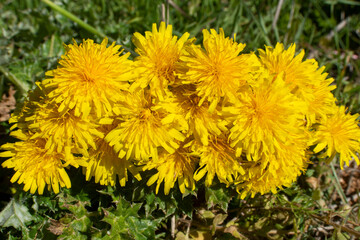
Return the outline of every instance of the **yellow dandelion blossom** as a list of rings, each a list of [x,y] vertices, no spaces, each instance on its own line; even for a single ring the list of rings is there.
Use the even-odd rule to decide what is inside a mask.
[[[307,138],[303,138],[299,137],[288,142],[280,142],[277,150],[272,153],[260,150],[257,161],[245,161],[249,158],[244,156],[243,157],[242,165],[246,174],[240,176],[236,179],[237,185],[237,189],[240,193],[242,198],[243,198],[250,194],[252,198],[257,193],[263,194],[271,192],[275,193],[284,187],[289,187],[296,179],[300,175],[305,171],[309,162],[308,157],[309,159],[307,148]]]
[[[295,56],[296,45],[294,43],[285,51],[283,44],[278,43],[274,48],[267,46],[265,50],[259,49],[260,59],[264,67],[272,74],[279,74],[284,71],[284,80],[292,93],[294,94],[306,103],[308,107],[308,111],[306,114],[309,124],[315,123],[317,117],[323,117],[332,112],[335,104],[335,99],[333,95],[330,91],[336,88],[336,86],[330,84],[333,82],[333,78],[326,79],[327,75],[324,71],[325,67],[319,68],[317,61],[314,59],[308,59],[304,61],[303,60],[305,53],[303,49],[299,54]]]
[[[182,144],[175,152],[171,154],[166,151],[162,150],[159,154],[158,161],[152,161],[148,162],[144,169],[145,170],[151,169],[155,168],[158,172],[151,177],[147,183],[148,187],[157,181],[156,192],[157,193],[162,182],[164,182],[164,193],[167,195],[174,186],[176,181],[178,182],[178,185],[181,192],[184,193],[186,188],[193,190],[195,189],[195,185],[193,177],[195,166],[197,160],[191,152],[190,148],[186,144]]]
[[[26,98],[22,103],[18,105],[14,112],[11,114],[11,118],[10,118],[8,123],[13,124],[10,129],[10,130],[14,130],[16,128],[20,129],[26,132],[27,131],[32,131],[27,127],[34,121],[30,121],[29,118],[32,118],[33,115],[37,109],[38,109],[42,102],[44,102],[46,98],[45,94],[42,89],[40,82],[36,82],[36,88],[33,90],[29,91]]]
[[[206,99],[210,102],[209,111],[212,112],[219,102],[221,98],[225,98],[227,101],[236,102],[237,91],[243,86],[247,84],[247,81],[251,79],[250,73],[258,61],[254,54],[243,54],[239,55],[244,48],[246,44],[239,44],[228,37],[226,39],[222,28],[218,33],[212,28],[209,34],[208,30],[203,30],[203,43],[205,50],[197,46],[193,45],[187,48],[187,54],[180,57],[181,65],[186,65],[181,68],[187,71],[179,73],[183,83],[191,83],[196,85],[197,95],[201,98],[199,103],[200,107]]]
[[[360,130],[357,119],[359,116],[358,114],[352,115],[344,113],[346,111],[344,106],[339,106],[336,110],[332,115],[326,118],[323,118],[316,130],[315,135],[316,143],[317,145],[314,150],[315,153],[319,152],[327,147],[326,151],[326,155],[332,159],[336,152],[340,153],[340,165],[342,169],[345,162],[348,166],[350,159],[355,159],[358,165],[360,163],[359,159],[358,154],[360,151]]]
[[[243,200],[247,195],[254,197],[258,192],[262,195],[271,192],[275,194],[279,189],[283,189],[285,187],[290,187],[292,183],[296,181],[297,177],[303,173],[307,167],[308,163],[305,157],[305,152],[303,151],[297,151],[301,155],[288,151],[284,152],[286,155],[280,154],[272,154],[264,156],[265,159],[261,159],[256,162],[243,163],[245,174],[241,176],[236,180],[240,183],[237,186],[237,190],[240,194],[240,196]]]
[[[139,171],[139,167],[136,167],[133,163],[128,160],[124,158],[119,158],[113,147],[110,147],[108,143],[102,138],[98,138],[95,143],[96,147],[89,150],[89,156],[84,158],[88,164],[83,168],[86,176],[86,180],[89,181],[94,175],[95,179],[95,182],[104,185],[109,185],[114,186],[116,182],[118,175],[119,182],[121,186],[125,186],[128,179],[128,170],[138,180],[142,180]],[[114,127],[111,125],[103,125],[101,128],[101,132],[107,133]]]
[[[109,142],[110,146],[114,146],[115,151],[119,153],[119,158],[126,156],[126,159],[134,158],[137,160],[146,160],[151,157],[157,160],[158,156],[158,147],[164,148],[169,153],[174,153],[179,146],[179,141],[183,141],[185,137],[180,131],[187,125],[186,121],[182,119],[181,115],[177,114],[177,104],[169,97],[162,102],[158,102],[147,92],[139,91],[133,94],[129,94],[124,103],[120,104],[119,110],[116,117],[120,122],[116,128],[115,128],[106,135],[105,140]]]
[[[0,153],[0,157],[11,157],[2,164],[2,167],[11,168],[15,169],[15,173],[11,179],[11,182],[17,182],[20,184],[24,183],[24,191],[30,191],[33,195],[37,190],[40,195],[43,194],[45,186],[47,185],[49,190],[52,188],[55,193],[59,193],[59,186],[70,188],[71,184],[70,180],[66,172],[61,159],[64,159],[64,155],[56,152],[50,153],[45,149],[46,141],[43,139],[37,139],[33,140],[23,135],[24,141],[13,143],[8,143],[1,146],[2,149],[7,151]]]
[[[228,122],[221,116],[221,111],[215,111],[212,113],[208,112],[209,102],[206,101],[199,107],[200,97],[195,94],[195,86],[191,85],[186,86],[181,86],[177,87],[172,90],[176,97],[176,101],[180,107],[179,109],[180,113],[184,116],[185,120],[188,122],[189,130],[187,135],[189,136],[193,135],[197,141],[202,143],[204,145],[208,145],[210,135],[220,135],[227,130],[226,126]]]
[[[180,39],[172,35],[172,26],[170,25],[166,26],[164,22],[161,22],[158,30],[155,22],[152,27],[152,32],[145,32],[145,37],[139,33],[135,33],[132,40],[136,47],[135,51],[140,55],[135,60],[136,69],[139,73],[139,77],[132,84],[130,88],[133,91],[140,88],[145,88],[150,84],[151,93],[155,96],[162,100],[166,94],[168,84],[175,81],[175,64],[181,55],[184,46],[189,36],[189,33],[184,33]]]
[[[231,146],[236,147],[236,156],[240,156],[243,152],[247,154],[248,161],[257,160],[262,152],[273,153],[281,149],[280,144],[285,143],[291,145],[293,141],[299,138],[305,138],[305,132],[303,116],[306,109],[305,105],[289,92],[289,90],[282,79],[282,73],[273,79],[272,75],[264,73],[257,79],[259,84],[248,91],[242,92],[239,96],[239,103],[233,106],[223,108],[225,112],[228,112],[235,115],[233,126],[230,131]]]
[[[308,111],[306,114],[307,121],[309,126],[312,124],[319,122],[319,119],[326,118],[328,114],[332,113],[336,107],[336,99],[332,93],[329,91],[333,89],[327,85],[329,84],[320,84],[318,85],[313,87],[312,90],[312,94],[310,95],[306,95],[309,96],[305,99],[305,103],[307,103],[308,107]],[[322,71],[322,69],[320,69],[316,72],[318,72]],[[322,77],[325,78],[324,74],[322,74]]]
[[[121,46],[113,44],[107,47],[108,40],[105,38],[101,44],[96,44],[89,39],[78,45],[76,42],[66,46],[66,52],[59,62],[60,67],[45,74],[50,77],[42,82],[48,92],[48,97],[59,103],[59,112],[66,110],[75,109],[74,114],[78,117],[82,115],[85,118],[93,111],[97,117],[101,117],[112,111],[112,107],[115,102],[119,100],[119,90],[128,88],[128,81],[134,77],[132,69],[132,61],[127,59],[130,53],[120,56],[123,50],[119,50]]]
[[[59,104],[45,102],[39,105],[39,106],[32,116],[26,119],[31,122],[28,127],[35,133],[31,138],[45,138],[47,141],[45,147],[50,153],[54,151],[59,153],[64,152],[67,157],[71,157],[71,150],[73,149],[77,152],[87,155],[87,151],[89,147],[96,148],[94,140],[95,137],[103,138],[104,134],[100,132],[95,128],[98,126],[91,118],[84,119],[80,117],[75,116],[74,110],[66,110],[63,112],[58,112]]]
[[[245,174],[245,173],[240,163],[239,159],[236,158],[234,149],[229,146],[225,137],[214,137],[216,136],[210,138],[209,145],[207,146],[202,145],[195,143],[193,146],[193,152],[199,155],[200,159],[199,166],[194,175],[194,180],[198,181],[202,178],[207,174],[205,181],[205,186],[211,186],[212,182],[216,175],[220,182],[229,185],[240,175]]]

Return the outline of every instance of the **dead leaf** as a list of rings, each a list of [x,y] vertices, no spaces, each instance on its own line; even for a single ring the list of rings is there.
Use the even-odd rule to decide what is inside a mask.
[[[60,235],[62,234],[65,227],[65,224],[64,226],[61,222],[51,219],[50,220],[50,226],[48,228],[49,231],[55,235]]]
[[[319,185],[319,181],[318,178],[312,177],[308,177],[306,180],[306,181],[312,189],[317,189]]]
[[[0,102],[0,121],[7,121],[10,117],[10,115],[11,111],[15,109],[16,101],[15,97],[14,97],[16,90],[14,90],[12,86],[10,86],[8,94],[8,96],[7,97],[4,93]]]
[[[225,227],[224,233],[229,233],[233,236],[238,239],[248,239],[239,232],[236,226],[232,225],[233,226],[230,226],[226,228]]]

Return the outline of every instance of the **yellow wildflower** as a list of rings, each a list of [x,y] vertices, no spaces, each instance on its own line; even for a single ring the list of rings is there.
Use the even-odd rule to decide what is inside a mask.
[[[50,154],[45,148],[46,140],[38,138],[33,140],[22,134],[20,134],[18,130],[16,137],[21,138],[25,140],[14,143],[8,143],[1,146],[1,149],[6,150],[6,151],[0,153],[0,157],[9,157],[11,158],[2,163],[2,167],[10,168],[14,168],[15,173],[11,179],[11,182],[18,182],[19,184],[24,183],[24,191],[30,191],[33,195],[37,190],[40,195],[42,194],[46,185],[50,191],[51,187],[55,193],[59,193],[59,186],[69,188],[71,187],[71,183],[63,165],[62,160],[65,156],[61,153],[54,152]]]
[[[134,91],[138,89],[143,89],[150,85],[151,94],[162,100],[167,93],[168,84],[175,82],[175,65],[182,53],[185,44],[189,36],[189,33],[184,33],[180,39],[172,35],[172,26],[170,25],[166,26],[164,22],[161,22],[158,31],[155,22],[152,27],[152,32],[145,32],[145,37],[139,33],[134,33],[133,42],[136,47],[135,51],[140,55],[135,60],[136,69],[139,73],[139,77],[132,84],[129,90]]]
[[[286,51],[282,43],[278,43],[274,48],[267,46],[265,50],[259,49],[260,56],[260,60],[265,68],[269,70],[270,74],[276,74],[284,73],[284,80],[292,93],[305,102],[308,108],[306,115],[309,125],[315,123],[319,117],[323,117],[332,112],[335,106],[335,99],[333,95],[330,91],[337,87],[334,85],[329,85],[334,81],[332,78],[326,79],[328,73],[323,73],[325,67],[319,68],[317,61],[314,59],[309,59],[302,61],[303,60],[305,53],[303,49],[299,54],[295,56],[296,45],[292,44]]]
[[[272,75],[264,72],[257,80],[259,85],[243,92],[239,95],[239,103],[231,107],[225,107],[224,111],[235,115],[234,125],[230,130],[231,146],[236,148],[236,156],[240,156],[244,151],[249,161],[255,161],[260,158],[262,152],[269,153],[273,153],[278,151],[282,148],[281,144],[287,145],[291,146],[295,140],[306,138],[303,118],[306,106],[292,94],[290,92],[282,78],[282,73],[273,79]]]
[[[49,91],[48,97],[56,102],[60,104],[58,110],[60,113],[74,108],[74,115],[77,117],[81,116],[85,119],[93,111],[95,116],[100,117],[112,112],[112,108],[115,102],[119,101],[119,90],[128,88],[128,81],[134,78],[132,67],[132,61],[127,59],[130,53],[120,56],[123,50],[119,51],[121,46],[114,43],[107,48],[108,39],[104,39],[101,44],[96,44],[89,39],[78,45],[75,41],[73,45],[67,45],[65,54],[59,62],[60,66],[56,69],[48,72],[45,74],[50,77],[42,82],[47,91]]]
[[[41,104],[40,104],[32,116],[26,119],[31,122],[28,127],[35,133],[31,138],[43,138],[47,140],[45,147],[50,153],[56,151],[59,153],[64,152],[67,157],[71,154],[71,150],[75,148],[74,150],[86,155],[89,147],[96,149],[94,138],[97,137],[103,138],[104,134],[95,129],[98,126],[90,117],[85,119],[74,115],[74,110],[66,110],[63,112],[58,112],[59,104],[46,102]]]
[[[306,158],[306,153],[303,148],[294,145],[292,146],[286,146],[285,151],[278,152],[274,154],[263,154],[261,158],[256,162],[252,161],[253,162],[242,163],[245,173],[236,180],[238,184],[236,190],[240,193],[240,197],[243,199],[248,195],[254,197],[257,193],[264,194],[271,192],[275,194],[279,189],[283,189],[285,187],[290,187],[293,182],[304,172],[308,165],[308,161]],[[294,149],[294,153],[290,151]]]
[[[141,177],[139,173],[139,168],[134,165],[131,161],[124,158],[119,158],[117,153],[115,151],[104,139],[99,138],[95,141],[96,147],[89,150],[89,156],[84,158],[88,163],[83,169],[86,176],[86,180],[89,181],[94,175],[95,179],[95,183],[99,183],[102,185],[108,185],[115,186],[117,176],[118,176],[120,185],[124,187],[128,179],[128,175],[127,171],[129,170],[137,180],[141,180]],[[106,134],[114,127],[111,125],[104,125],[101,127],[101,131]]]
[[[340,153],[340,165],[342,169],[345,162],[347,166],[350,160],[352,159],[356,160],[357,164],[360,164],[359,158],[356,153],[360,153],[360,130],[357,119],[359,116],[359,114],[351,115],[345,113],[345,107],[340,105],[333,114],[326,118],[323,118],[318,127],[316,128],[315,137],[317,145],[314,150],[315,154],[327,147],[326,151],[326,155],[332,160],[336,152]]]
[[[227,122],[221,115],[221,111],[215,111],[212,113],[208,112],[209,103],[210,102],[206,101],[199,107],[200,97],[195,94],[195,86],[191,85],[184,85],[175,88],[171,91],[176,95],[176,101],[180,107],[179,109],[180,113],[188,123],[189,129],[187,136],[194,136],[196,140],[204,145],[208,145],[210,135],[220,135],[227,130],[226,126]]]
[[[125,102],[119,103],[116,119],[121,123],[106,135],[105,140],[109,142],[110,146],[114,146],[115,151],[119,153],[119,158],[126,156],[126,159],[134,158],[137,160],[147,160],[151,157],[157,160],[158,156],[158,148],[161,147],[171,154],[179,147],[179,141],[183,141],[185,137],[180,131],[185,127],[186,129],[186,123],[177,112],[178,105],[169,97],[160,102],[155,99],[146,91],[141,90],[128,95]]]
[[[253,161],[245,161],[249,159],[244,156],[245,160],[242,161],[242,165],[246,174],[240,176],[236,179],[237,189],[240,193],[242,199],[250,193],[252,198],[257,193],[264,194],[269,192],[276,193],[277,189],[281,189],[284,187],[289,187],[296,179],[300,175],[305,171],[309,162],[309,157],[307,149],[307,138],[300,138],[296,139],[292,139],[291,144],[279,142],[278,150],[272,153],[264,151],[260,151],[257,155],[257,160]]]
[[[164,192],[166,195],[169,194],[171,188],[173,188],[176,181],[178,182],[179,188],[182,193],[185,193],[185,188],[195,189],[195,185],[193,175],[195,169],[195,165],[197,160],[191,152],[190,148],[186,144],[182,144],[175,152],[171,154],[166,151],[162,150],[159,154],[158,161],[152,161],[148,162],[144,169],[145,170],[151,169],[155,168],[158,172],[151,177],[147,183],[148,186],[152,185],[157,180],[156,193],[157,193],[162,182],[164,182]]]
[[[244,48],[246,44],[239,44],[229,37],[225,38],[224,31],[220,28],[219,34],[212,28],[209,34],[208,30],[203,30],[203,43],[205,50],[197,46],[193,45],[189,46],[186,50],[187,54],[180,57],[182,68],[186,70],[180,73],[179,77],[183,80],[182,83],[190,83],[196,85],[196,94],[200,97],[199,106],[203,104],[206,99],[210,102],[209,111],[212,112],[223,97],[227,101],[236,102],[237,91],[243,86],[247,84],[247,80],[251,80],[252,67],[256,65],[257,59],[255,55],[251,54],[243,54],[239,55]]]
[[[245,173],[240,163],[239,159],[236,158],[234,149],[230,147],[225,137],[214,137],[216,136],[210,138],[209,145],[205,146],[199,144],[195,142],[192,148],[195,154],[199,155],[200,159],[200,166],[196,171],[194,175],[194,180],[198,181],[207,174],[205,181],[205,186],[211,186],[212,183],[215,176],[216,175],[220,182],[224,183],[228,186],[240,175],[246,174]]]

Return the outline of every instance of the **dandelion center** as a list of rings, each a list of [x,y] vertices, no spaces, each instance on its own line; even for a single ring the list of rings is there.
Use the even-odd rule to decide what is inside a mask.
[[[151,119],[149,118],[153,117],[152,113],[150,109],[144,109],[141,113],[139,117],[140,117],[140,119],[145,121]]]
[[[160,78],[164,78],[168,80],[173,80],[174,76],[174,72],[175,68],[174,67],[174,63],[177,59],[178,57],[176,53],[177,52],[173,52],[166,55],[162,53],[158,54],[155,54],[155,60],[154,58],[155,66],[155,72],[157,77]]]
[[[269,120],[276,119],[274,109],[276,109],[276,106],[270,106],[264,101],[259,100],[261,99],[254,99],[252,103],[252,109],[253,111],[252,115],[252,119],[256,119],[262,125],[266,124]]]
[[[82,72],[80,76],[80,77],[84,82],[91,83],[89,82],[94,83],[95,81],[95,80],[93,76],[93,74],[87,74],[86,72]]]

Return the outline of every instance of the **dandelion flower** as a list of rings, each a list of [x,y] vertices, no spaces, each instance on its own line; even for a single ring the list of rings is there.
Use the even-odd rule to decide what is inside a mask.
[[[318,117],[323,117],[332,112],[332,111],[335,106],[335,99],[333,95],[330,91],[337,87],[330,84],[333,82],[333,78],[326,79],[327,75],[324,71],[325,67],[319,68],[317,61],[314,59],[308,59],[304,61],[303,60],[305,53],[303,49],[299,54],[295,56],[296,45],[294,43],[285,51],[283,44],[279,43],[274,48],[267,46],[265,50],[259,49],[260,56],[260,60],[265,68],[272,74],[276,74],[284,73],[284,80],[292,93],[294,94],[307,104],[308,110],[306,114],[309,125],[316,122]]]
[[[148,180],[147,185],[151,185],[157,181],[156,192],[157,193],[162,182],[164,182],[164,193],[167,195],[174,186],[176,181],[178,182],[179,188],[182,193],[185,193],[186,188],[193,190],[195,189],[195,185],[193,177],[195,166],[197,160],[191,152],[190,148],[186,144],[182,144],[175,152],[171,154],[166,151],[162,150],[159,154],[158,161],[152,161],[148,162],[144,169],[145,170],[151,169],[155,168],[158,172],[155,174]]]
[[[258,60],[254,54],[243,54],[239,55],[244,48],[246,44],[239,44],[228,37],[226,39],[222,28],[218,33],[212,28],[209,34],[208,30],[203,30],[203,43],[205,50],[197,46],[192,45],[186,49],[187,54],[180,57],[180,64],[185,65],[181,68],[188,71],[178,73],[183,83],[190,83],[196,85],[197,94],[200,98],[199,107],[203,104],[206,99],[210,102],[209,111],[212,112],[223,97],[227,101],[236,102],[237,91],[243,86],[247,84],[247,80],[251,79],[250,73]]]
[[[19,136],[25,140],[14,143],[8,143],[1,146],[2,149],[7,151],[0,153],[0,157],[11,157],[2,164],[2,167],[10,168],[14,168],[15,173],[11,179],[11,182],[18,182],[19,184],[24,183],[24,191],[30,191],[33,195],[37,190],[40,195],[43,194],[45,186],[47,185],[49,190],[52,188],[55,193],[59,193],[59,186],[70,188],[71,184],[70,180],[66,172],[61,159],[64,159],[64,155],[56,152],[50,153],[45,149],[46,141],[43,139],[30,139],[24,135],[25,136]]]
[[[239,176],[236,180],[238,190],[243,198],[250,193],[252,197],[257,193],[263,194],[270,192],[276,193],[278,188],[290,186],[302,172],[307,164],[306,157],[308,143],[310,139],[310,135],[305,125],[304,114],[307,109],[305,104],[294,95],[290,91],[283,79],[283,72],[275,76],[264,71],[257,77],[257,85],[239,94],[239,101],[236,105],[224,108],[224,111],[235,115],[233,126],[230,130],[230,145],[236,149],[236,156],[241,158],[245,174]]]
[[[157,102],[148,92],[142,90],[133,94],[129,94],[125,102],[121,103],[116,118],[121,123],[106,135],[105,140],[112,146],[114,146],[115,151],[119,153],[119,158],[126,156],[127,161],[131,157],[140,161],[147,160],[151,157],[157,160],[158,156],[158,148],[161,147],[171,154],[179,147],[179,142],[183,141],[185,138],[181,131],[186,122],[177,112],[178,105],[170,97],[161,102]]]
[[[90,118],[85,119],[75,116],[74,110],[66,110],[63,112],[58,112],[59,104],[54,103],[44,102],[37,109],[32,116],[26,119],[33,123],[29,124],[29,129],[33,130],[36,133],[30,138],[45,138],[47,141],[45,147],[50,153],[54,151],[59,153],[64,152],[68,158],[73,148],[77,151],[87,156],[87,151],[89,147],[96,148],[94,140],[95,137],[103,138],[104,134],[95,129],[98,125]]]
[[[190,85],[184,86],[177,87],[172,90],[176,97],[176,101],[180,107],[179,109],[184,118],[187,122],[189,127],[188,136],[193,135],[197,141],[202,143],[204,145],[208,145],[210,135],[220,135],[227,130],[226,126],[228,122],[222,117],[220,111],[215,111],[212,113],[208,112],[209,102],[206,101],[199,107],[200,97],[195,94],[195,87]]]
[[[333,114],[326,118],[323,118],[316,130],[315,135],[316,142],[317,146],[315,147],[314,152],[317,153],[327,147],[326,151],[326,155],[332,159],[336,152],[340,153],[340,165],[342,169],[345,161],[348,166],[351,159],[355,159],[358,165],[360,163],[359,158],[357,154],[360,152],[360,130],[357,119],[359,115],[358,114],[352,115],[344,113],[346,111],[344,106],[339,106]]]
[[[201,145],[196,143],[192,147],[195,154],[199,155],[200,159],[199,166],[194,175],[194,180],[198,181],[206,175],[205,185],[210,187],[216,175],[221,183],[225,183],[227,186],[234,182],[234,180],[240,175],[245,174],[239,160],[235,157],[235,153],[234,149],[230,147],[225,137],[211,137],[208,146]]]
[[[281,149],[280,144],[291,145],[297,139],[305,138],[305,132],[303,116],[306,110],[304,104],[291,94],[282,79],[282,74],[278,75],[275,79],[267,73],[263,73],[258,79],[258,87],[253,87],[248,91],[242,92],[239,96],[239,103],[233,106],[223,108],[224,111],[235,115],[233,126],[230,131],[231,146],[236,148],[236,156],[240,156],[243,152],[247,154],[247,159],[251,161],[259,159],[262,152],[273,153]]]
[[[86,118],[93,111],[98,118],[112,112],[112,105],[119,100],[119,90],[128,88],[128,81],[133,78],[132,61],[127,59],[130,53],[120,56],[123,50],[119,50],[121,46],[113,44],[107,47],[108,40],[104,39],[101,44],[96,44],[89,39],[78,45],[76,42],[66,46],[66,52],[59,62],[60,67],[45,74],[50,77],[42,82],[48,92],[49,91],[48,97],[56,102],[60,104],[58,110],[59,112],[74,109],[74,116]]]
[[[180,39],[172,35],[172,26],[170,25],[166,26],[164,22],[161,22],[158,30],[155,22],[152,27],[152,32],[145,32],[145,37],[139,33],[135,33],[132,40],[136,47],[135,51],[140,55],[135,60],[136,69],[139,73],[139,77],[132,84],[130,88],[131,91],[141,88],[143,89],[150,85],[151,94],[162,100],[166,94],[167,88],[169,83],[173,83],[175,80],[175,65],[182,53],[185,44],[189,36],[189,33],[184,33]]]
[[[120,185],[124,187],[128,179],[128,169],[137,180],[141,180],[141,177],[139,173],[139,168],[134,165],[131,161],[124,158],[119,158],[118,155],[112,147],[102,138],[98,138],[95,143],[96,147],[89,150],[89,156],[84,158],[88,164],[83,168],[86,176],[86,180],[89,181],[94,175],[95,179],[95,183],[99,183],[102,185],[108,185],[115,186],[117,176],[118,176]],[[103,125],[101,128],[101,132],[107,133],[113,128],[112,125]]]
[[[291,139],[287,142],[278,141],[278,147],[275,152],[264,151],[261,149],[257,151],[256,158],[249,159],[249,154],[245,153],[241,156],[242,160],[242,164],[245,174],[240,176],[236,179],[237,189],[240,193],[240,197],[243,198],[250,194],[252,198],[257,193],[264,194],[270,192],[277,193],[278,189],[282,189],[284,187],[289,187],[296,179],[300,175],[305,171],[309,162],[309,153],[307,149],[308,139],[308,134],[304,134],[304,136]]]
[[[8,123],[13,124],[9,130],[13,130],[17,128],[22,130],[23,131],[27,132],[32,131],[29,129],[29,125],[34,122],[29,120],[29,118],[33,118],[32,117],[37,109],[38,110],[41,104],[41,103],[45,101],[46,97],[45,93],[44,93],[40,83],[36,81],[36,88],[33,90],[28,92],[26,99],[20,104],[19,104],[15,110],[11,115],[11,118],[10,118]]]
[[[254,197],[257,193],[264,194],[271,192],[275,194],[277,193],[278,189],[282,189],[285,187],[290,187],[293,182],[296,181],[297,177],[303,173],[308,165],[308,161],[306,157],[306,153],[301,146],[291,145],[293,146],[286,146],[284,151],[280,151],[274,154],[263,154],[261,158],[257,161],[250,161],[242,163],[245,173],[244,175],[240,175],[236,181],[237,183],[237,190],[240,194],[240,198],[244,199],[248,195]]]

